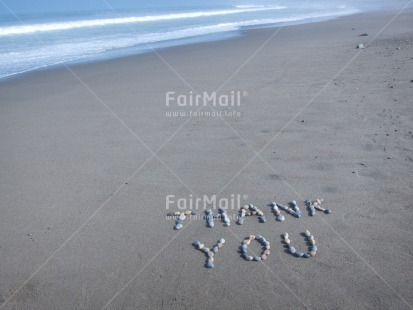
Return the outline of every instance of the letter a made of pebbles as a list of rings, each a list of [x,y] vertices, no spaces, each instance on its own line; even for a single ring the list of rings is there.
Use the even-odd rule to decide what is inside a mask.
[[[248,204],[250,205],[244,205],[240,210],[240,212],[238,216],[238,222],[237,220],[238,225],[243,225],[246,216],[258,216],[258,219],[260,223],[266,223],[266,219],[263,212],[258,208],[252,204]]]

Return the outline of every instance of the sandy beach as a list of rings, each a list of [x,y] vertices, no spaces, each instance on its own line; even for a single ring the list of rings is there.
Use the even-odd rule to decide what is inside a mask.
[[[287,27],[249,30],[232,39],[170,48],[151,53],[102,62],[35,72],[0,82],[0,309],[350,309],[413,309],[413,11],[359,14],[330,21]],[[251,216],[240,226],[233,220],[229,228],[216,219],[214,228],[208,228],[204,219],[185,219],[182,230],[173,230],[174,222],[166,219],[167,212],[181,211],[177,205],[166,206],[167,195],[188,200],[206,196],[222,198],[240,197],[242,204],[252,203],[264,211],[267,221],[263,224]],[[240,91],[240,103],[232,107],[166,104],[166,93],[186,95],[214,91],[225,95]],[[266,261],[252,262],[242,259],[239,249],[242,240],[251,234],[264,236],[272,245]],[[308,251],[302,233],[307,229],[314,235],[318,246],[317,256],[306,259],[294,257],[283,247],[281,234],[287,231],[297,250]],[[277,222],[268,204],[275,201],[285,204],[292,200],[297,201],[303,215],[298,219],[283,212],[285,222]],[[227,241],[215,256],[215,268],[205,268],[205,255],[191,245],[197,239],[210,248],[222,237]],[[319,213],[310,218],[303,201],[308,199],[324,198],[323,207],[333,210],[331,215]],[[256,241],[249,246],[252,251],[261,252]],[[229,208],[228,215],[235,216],[239,211]],[[174,117],[170,112],[184,113]],[[355,48],[362,42],[364,49]]]

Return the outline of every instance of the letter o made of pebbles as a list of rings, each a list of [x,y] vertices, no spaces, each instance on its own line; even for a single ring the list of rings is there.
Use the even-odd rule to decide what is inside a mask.
[[[252,235],[251,235],[243,241],[240,247],[243,256],[245,260],[250,261],[255,261],[266,260],[268,256],[270,253],[269,249],[270,247],[270,243],[264,237],[260,236],[256,237]],[[261,256],[255,256],[249,255],[248,250],[248,246],[252,240],[257,240],[261,245],[263,249],[261,254],[259,255]]]

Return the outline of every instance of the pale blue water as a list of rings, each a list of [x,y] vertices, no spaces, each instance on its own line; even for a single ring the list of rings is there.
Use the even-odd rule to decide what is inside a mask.
[[[263,5],[229,5],[187,6],[122,10],[89,11],[85,12],[20,14],[15,16],[6,10],[0,16],[0,79],[41,68],[46,68],[51,66],[104,59],[139,53],[153,49],[180,44],[186,44],[206,40],[214,40],[236,35],[241,28],[268,26],[312,22],[356,13],[362,10],[354,5],[340,5],[327,2],[327,4],[307,5],[301,8],[292,5],[293,1],[283,1],[278,3]]]

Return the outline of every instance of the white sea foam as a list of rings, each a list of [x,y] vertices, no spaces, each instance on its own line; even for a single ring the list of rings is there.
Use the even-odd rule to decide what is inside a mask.
[[[0,27],[0,36],[4,36],[22,34],[28,34],[36,32],[42,32],[64,30],[79,28],[126,24],[134,23],[151,22],[193,18],[217,16],[222,15],[236,14],[252,12],[272,10],[279,10],[285,8],[280,6],[266,6],[264,7],[260,7],[240,8],[223,10],[203,11],[183,13],[178,13],[158,15],[138,16],[125,17],[101,19],[97,19],[73,21],[52,23],[32,24],[13,26]]]
[[[248,5],[235,5],[234,7],[241,9],[252,8],[262,8],[266,6],[264,5],[250,5],[246,4]]]
[[[291,23],[314,19],[332,18],[338,16],[349,15],[359,11],[354,10],[345,10],[347,11],[304,14],[292,17],[287,17],[260,19],[254,19],[237,22],[230,22],[213,24],[202,26],[187,27],[183,26],[174,30],[144,33],[139,35],[131,32],[127,35],[120,36],[116,34],[94,37],[86,37],[82,40],[79,38],[75,41],[63,43],[54,43],[39,47],[33,49],[30,45],[17,50],[3,51],[0,55],[0,78],[16,74],[54,65],[77,62],[83,59],[87,60],[96,59],[112,52],[112,54],[122,54],[126,49],[131,48],[130,53],[136,51],[135,47],[139,49],[151,49],[151,44],[195,37],[205,35],[220,33],[239,30],[243,27],[259,26],[261,25]]]

